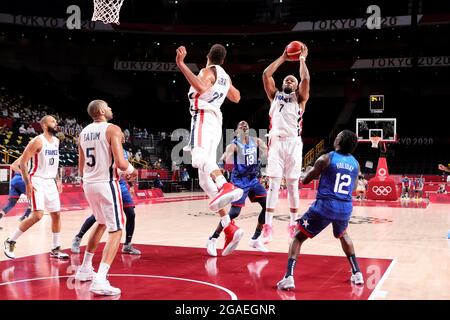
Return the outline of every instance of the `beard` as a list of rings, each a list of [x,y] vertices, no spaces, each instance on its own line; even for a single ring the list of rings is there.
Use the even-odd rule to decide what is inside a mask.
[[[289,94],[293,92],[292,88],[287,87],[286,86],[283,90],[284,93]]]
[[[48,127],[48,132],[53,135],[56,135],[58,132],[57,128]]]

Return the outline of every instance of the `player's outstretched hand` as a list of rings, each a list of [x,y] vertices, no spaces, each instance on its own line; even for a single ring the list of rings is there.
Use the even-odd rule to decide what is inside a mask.
[[[447,167],[442,164],[439,164],[438,166],[439,170],[446,171],[447,169]]]
[[[183,46],[181,46],[177,48],[176,53],[176,63],[178,64],[184,62],[184,58],[186,57],[187,53],[186,48]]]
[[[302,56],[306,59],[308,55],[308,49],[306,45],[304,44],[303,43],[303,48],[301,53],[300,56]]]

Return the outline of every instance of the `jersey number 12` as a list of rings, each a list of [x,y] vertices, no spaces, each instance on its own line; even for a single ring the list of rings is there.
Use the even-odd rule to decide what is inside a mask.
[[[349,190],[344,190],[344,188],[348,187],[351,183],[351,176],[347,174],[345,174],[341,175],[341,173],[337,173],[336,178],[334,189],[334,192],[342,194],[347,195],[349,194]]]

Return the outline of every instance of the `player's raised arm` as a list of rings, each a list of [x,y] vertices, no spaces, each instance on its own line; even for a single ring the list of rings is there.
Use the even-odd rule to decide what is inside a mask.
[[[184,46],[180,46],[176,51],[177,55],[176,56],[176,63],[178,67],[192,87],[200,94],[204,93],[206,91],[214,84],[215,80],[215,76],[213,72],[208,68],[201,70],[197,77],[188,67],[185,63],[184,60],[187,54],[186,48]]]
[[[273,75],[279,67],[283,63],[288,60],[287,55],[285,50],[282,55],[268,66],[263,72],[263,77],[262,75],[264,87],[267,96],[270,101],[271,103],[277,90],[273,76]]]
[[[447,167],[442,164],[439,164],[438,167],[439,170],[447,172],[450,172],[450,168]]]
[[[302,178],[302,182],[303,184],[307,184],[309,183],[314,179],[320,176],[320,175],[325,168],[328,167],[329,163],[330,163],[330,159],[328,154],[323,155],[317,159],[313,167],[305,173],[303,180]]]
[[[305,108],[305,104],[309,98],[310,84],[310,78],[309,71],[306,65],[306,58],[308,54],[308,50],[306,46],[307,45],[305,45],[299,59],[300,63],[299,74],[300,72],[300,83],[298,87],[299,102],[303,104],[303,108]]]

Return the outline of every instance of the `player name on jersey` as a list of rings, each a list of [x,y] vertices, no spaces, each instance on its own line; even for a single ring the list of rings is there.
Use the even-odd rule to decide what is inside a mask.
[[[351,165],[347,163],[337,162],[339,163],[336,163],[337,170],[338,169],[344,169],[349,171],[353,171],[354,169],[355,168]]]
[[[88,132],[83,134],[83,141],[90,141],[99,140],[100,138],[100,132]]]

